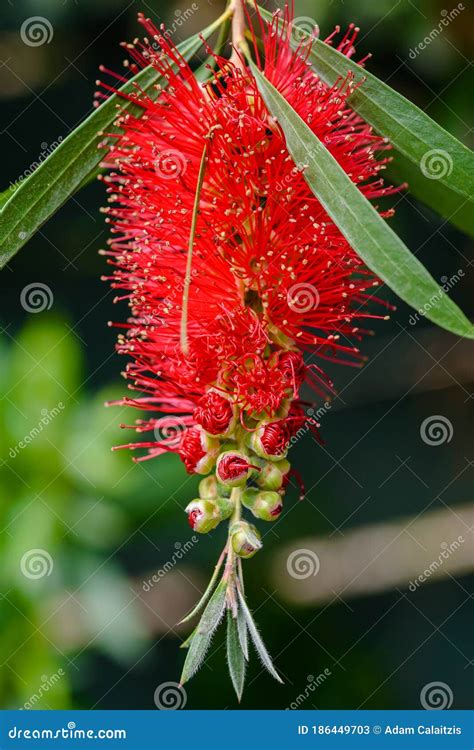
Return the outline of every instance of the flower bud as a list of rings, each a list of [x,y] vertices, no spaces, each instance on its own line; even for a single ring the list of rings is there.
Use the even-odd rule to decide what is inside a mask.
[[[244,521],[238,521],[231,526],[230,531],[231,541],[234,552],[240,557],[245,558],[250,558],[262,547],[261,536],[255,526]]]
[[[220,496],[215,499],[215,503],[219,513],[220,520],[225,520],[229,518],[232,514],[235,507],[235,503],[230,497],[226,497]]]
[[[289,462],[285,459],[275,462],[265,462],[256,480],[259,487],[265,490],[278,490],[284,486],[285,478],[291,468]]]
[[[277,492],[273,491],[262,491],[257,494],[251,510],[255,517],[269,522],[277,520],[282,511],[283,507],[281,495]]]
[[[241,497],[241,501],[244,506],[245,507],[251,510],[253,507],[258,494],[259,494],[259,489],[251,487],[245,489],[242,493]]]
[[[220,521],[219,513],[217,508],[213,501],[201,499],[194,499],[185,509],[188,516],[188,521],[192,529],[199,533],[207,533],[216,527]]]
[[[286,457],[288,449],[289,436],[285,421],[278,421],[265,424],[251,434],[250,441],[250,446],[259,457],[272,461],[278,461]]]
[[[237,422],[236,411],[232,404],[226,396],[217,391],[212,389],[201,398],[194,412],[194,418],[198,424],[200,424],[206,432],[213,436],[226,437],[230,435],[233,431]]]
[[[219,449],[219,441],[207,435],[199,425],[186,429],[182,436],[179,449],[179,454],[189,473],[208,474],[214,465]]]
[[[209,475],[200,481],[199,486],[199,494],[200,498],[209,499],[213,499],[217,498],[219,494],[218,489],[218,484],[215,475]]]
[[[226,451],[218,456],[216,468],[216,475],[219,482],[230,487],[236,487],[245,486],[247,479],[252,475],[252,469],[260,468],[249,463],[245,454],[239,451]]]

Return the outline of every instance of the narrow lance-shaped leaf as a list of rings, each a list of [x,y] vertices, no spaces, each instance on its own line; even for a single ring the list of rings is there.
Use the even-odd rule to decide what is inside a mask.
[[[195,606],[178,624],[182,624],[187,622],[193,618],[202,608],[208,599],[214,587],[225,556],[226,548],[225,548],[220,556],[208,585],[204,593],[199,601]]]
[[[426,316],[440,326],[458,335],[474,338],[474,328],[462,312],[446,294],[351,180],[326,148],[274,86],[267,80],[251,60],[250,65],[256,79],[258,87],[270,112],[278,121],[284,133],[289,152],[297,165],[304,167],[304,176],[310,188],[353,248],[371,270],[377,274],[400,298],[417,310],[423,310]]]
[[[332,85],[349,71],[353,72],[355,82],[365,79],[363,83],[348,99],[350,106],[380,134],[388,138],[396,151],[393,172],[402,180],[408,179],[411,193],[461,229],[474,236],[474,153],[439,125],[417,106],[372,74],[334,48],[320,40],[314,39],[301,28],[297,35],[299,40],[307,38],[312,44],[309,58],[315,70],[325,83]],[[268,21],[272,18],[272,14],[260,7],[261,16]],[[292,46],[298,46],[299,41],[295,40]],[[400,160],[396,152],[403,156]]]
[[[251,638],[264,666],[268,671],[278,682],[283,683],[283,682],[274,667],[270,656],[259,633],[241,590],[238,587],[238,594],[240,603],[248,628]]]
[[[0,267],[1,269],[30,238],[82,185],[87,183],[103,158],[103,153],[98,147],[100,140],[98,133],[102,131],[111,132],[118,113],[117,106],[123,111],[139,114],[140,110],[133,102],[127,101],[114,94],[88,117],[82,124],[66,137],[39,167],[10,194],[0,211]],[[120,89],[123,93],[134,94],[137,83],[141,90],[152,97],[156,91],[156,85],[163,82],[163,77],[151,66],[141,71]],[[218,25],[217,21],[203,31],[178,45],[178,50],[185,59],[190,59],[198,51],[202,44],[201,36],[206,39]]]
[[[246,660],[249,661],[248,644],[248,632],[247,625],[244,613],[241,607],[239,606],[237,616],[237,626],[239,639],[242,651]]]
[[[180,681],[182,685],[191,678],[198,670],[204,659],[211,642],[214,631],[218,626],[222,618],[225,608],[226,586],[226,582],[221,582],[215,591],[210,600],[196,629],[190,642]]]
[[[244,686],[246,666],[245,657],[241,647],[238,631],[237,621],[232,615],[231,611],[227,610],[227,656],[230,674],[237,697],[240,703]]]

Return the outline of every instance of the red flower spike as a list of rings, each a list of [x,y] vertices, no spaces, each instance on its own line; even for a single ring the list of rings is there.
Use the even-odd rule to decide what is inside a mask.
[[[204,471],[209,453],[191,426],[196,423],[211,435],[239,440],[234,416],[251,435],[260,422],[282,422],[277,440],[274,426],[264,433],[263,451],[279,451],[306,422],[313,431],[317,426],[302,411],[298,395],[304,381],[325,397],[332,387],[319,364],[304,365],[303,351],[311,351],[313,359],[359,364],[363,359],[357,345],[365,331],[360,321],[380,316],[367,311],[368,304],[381,302],[372,293],[379,281],[364,265],[307,185],[300,167],[291,161],[280,126],[272,119],[243,60],[216,58],[218,68],[210,84],[201,85],[168,37],[143,16],[138,17],[150,40],[127,47],[137,66],[151,65],[167,81],[154,100],[138,89],[128,96],[143,109],[141,118],[128,113],[120,118],[121,134],[110,134],[113,143],[104,161],[110,206],[105,210],[113,231],[107,256],[112,269],[111,282],[120,299],[127,299],[132,313],[117,344],[118,351],[132,358],[125,371],[131,387],[141,392],[141,398],[125,400],[150,412],[173,414],[187,428],[180,446],[160,439],[140,444],[153,456],[172,449],[180,454],[188,471]],[[350,73],[331,87],[324,83],[308,63],[307,48],[291,49],[291,13],[285,9],[286,26],[276,17],[269,25],[261,20],[264,53],[256,55],[259,66],[369,200],[395,193],[379,178],[387,158],[377,158],[391,148],[349,107],[348,100],[355,87]],[[344,55],[353,56],[357,29],[352,26],[339,43],[329,39]],[[179,345],[185,285],[187,298],[186,356]],[[138,431],[155,431],[160,418],[154,415],[137,425]],[[194,241],[190,281],[185,283],[190,236]],[[196,215],[196,192],[204,152],[206,156]]]
[[[117,300],[128,300],[130,315],[118,340],[117,350],[130,358],[125,375],[140,398],[124,398],[120,403],[138,407],[148,415],[134,426],[150,438],[128,447],[148,449],[139,461],[170,451],[178,453],[189,473],[212,474],[200,483],[200,496],[186,506],[190,526],[197,534],[210,532],[221,522],[230,518],[227,541],[215,569],[214,583],[225,558],[223,577],[207,607],[224,593],[223,606],[232,611],[231,625],[243,609],[247,623],[252,616],[244,601],[241,559],[251,558],[262,546],[259,530],[241,517],[250,511],[259,521],[272,522],[281,518],[284,493],[292,476],[304,497],[302,476],[285,459],[289,447],[311,429],[319,441],[318,423],[300,395],[304,382],[326,401],[335,390],[323,369],[324,361],[360,366],[364,359],[357,346],[365,333],[364,320],[383,317],[370,311],[369,304],[384,305],[372,294],[379,282],[354,251],[306,183],[303,166],[292,162],[281,127],[268,111],[241,53],[245,39],[245,0],[232,0],[213,28],[231,16],[233,51],[230,61],[214,55],[215,67],[205,85],[199,82],[166,33],[140,14],[148,38],[125,46],[133,60],[132,72],[149,65],[164,79],[151,97],[138,87],[123,97],[141,108],[141,117],[128,113],[118,117],[119,132],[104,135],[112,144],[104,161],[110,206],[105,210],[112,235],[106,253]],[[263,50],[252,31],[256,63],[339,164],[363,195],[371,200],[396,192],[380,179],[389,146],[347,104],[356,87],[351,73],[328,87],[309,64],[310,42],[293,49],[292,13],[287,9],[267,24],[259,17]],[[352,25],[338,44],[332,36],[325,40],[349,58],[353,55],[358,29]],[[184,683],[196,669],[197,654],[191,647],[180,681]],[[258,650],[274,679],[281,680],[259,638]],[[213,586],[186,619],[195,615]],[[232,677],[239,699],[243,686]]]

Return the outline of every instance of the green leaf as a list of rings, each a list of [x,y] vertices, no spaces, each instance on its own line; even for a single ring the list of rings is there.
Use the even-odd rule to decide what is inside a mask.
[[[240,603],[251,638],[264,666],[273,677],[279,682],[283,684],[283,680],[279,676],[274,667],[270,656],[265,646],[256,626],[251,613],[247,606],[245,599],[239,587],[238,590],[238,594]]]
[[[474,327],[457,306],[448,297],[424,267],[409,250],[347,175],[330,153],[274,86],[268,81],[253,62],[249,61],[260,91],[269,110],[278,121],[284,133],[288,149],[296,165],[304,168],[304,176],[310,188],[351,245],[366,264],[402,299],[417,310],[423,310],[425,316],[440,326],[458,335],[474,338]]]
[[[380,134],[389,139],[395,149],[405,159],[394,158],[401,163],[395,168],[402,179],[408,179],[410,190],[416,197],[468,233],[474,234],[474,153],[434,121],[423,111],[374,75],[326,43],[313,39],[309,59],[322,80],[332,86],[340,77],[345,78],[348,71],[352,72],[356,83],[364,79],[363,83],[348,99],[350,106]],[[312,40],[302,27],[298,32],[298,38]],[[263,18],[270,21],[272,14],[260,8]],[[407,174],[403,168],[407,163],[412,167]]]
[[[140,108],[114,94],[88,117],[80,126],[70,133],[40,166],[12,192],[0,212],[0,267],[1,269],[30,238],[82,185],[87,183],[95,173],[104,155],[103,151],[97,148],[102,139],[98,132],[120,131],[112,126],[118,116],[118,106],[123,111],[139,114]],[[119,90],[125,93],[135,93],[137,85],[151,97],[156,90],[157,84],[163,83],[163,79],[153,67],[147,67],[136,75]],[[207,39],[217,26],[214,22],[198,35],[194,35],[177,46],[184,59],[190,59],[202,45],[201,36]]]
[[[245,657],[240,642],[237,621],[232,615],[231,611],[227,610],[227,657],[231,679],[239,702],[242,696],[244,686],[246,666]]]
[[[214,631],[218,626],[222,618],[224,612],[226,591],[227,586],[226,582],[221,581],[211,598],[193,635],[189,644],[189,648],[184,665],[180,681],[182,685],[192,677],[197,672],[203,661],[210,645]]]
[[[239,639],[242,651],[246,660],[249,661],[248,644],[248,632],[247,625],[244,613],[241,607],[239,607],[237,615],[237,626]]]
[[[224,557],[222,553],[214,569],[214,571],[207,587],[203,595],[199,601],[195,606],[178,624],[182,624],[187,622],[193,618],[202,608],[208,599],[215,585]],[[183,643],[181,647],[185,647]]]
[[[227,582],[222,580],[219,584],[209,602],[202,616],[197,628],[197,633],[200,634],[212,633],[219,623],[222,617],[225,605],[227,586]]]
[[[14,183],[14,184],[10,186],[10,188],[1,193],[0,194],[0,208],[12,197],[13,193],[15,190],[18,183]]]

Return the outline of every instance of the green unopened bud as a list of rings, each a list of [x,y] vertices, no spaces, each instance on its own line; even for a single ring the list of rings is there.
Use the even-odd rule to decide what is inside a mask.
[[[201,480],[199,484],[199,494],[201,498],[208,499],[212,499],[218,497],[219,493],[218,491],[217,480],[214,475],[210,475]]]
[[[231,541],[234,552],[240,557],[245,558],[250,558],[262,547],[261,536],[256,527],[244,521],[238,521],[232,525],[230,529]]]
[[[277,462],[265,462],[256,480],[259,487],[266,490],[277,490],[281,488],[284,480],[284,478],[291,468],[289,462],[285,459]]]
[[[225,520],[229,518],[232,514],[234,510],[235,506],[235,502],[229,497],[217,497],[214,501],[219,512],[220,520]]]
[[[194,499],[185,509],[188,516],[188,521],[193,530],[199,533],[207,533],[216,527],[221,520],[219,511],[214,501],[203,499]]]
[[[256,496],[254,500],[253,505],[250,509],[255,517],[269,522],[277,520],[282,511],[283,507],[281,495],[277,492],[273,491],[261,491]]]
[[[259,493],[259,489],[250,487],[245,489],[242,493],[241,498],[242,504],[247,508],[251,510],[253,507],[257,497]]]

